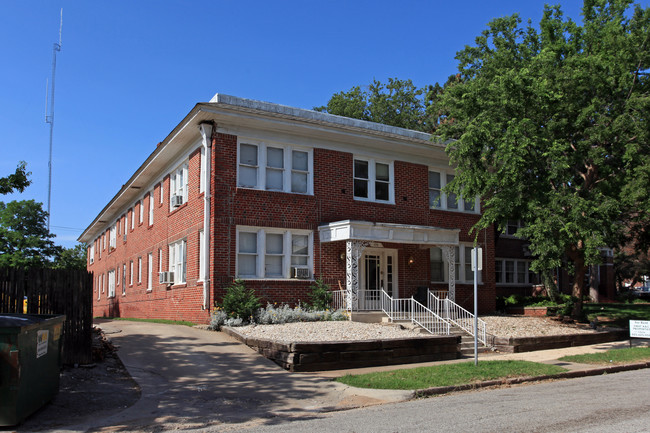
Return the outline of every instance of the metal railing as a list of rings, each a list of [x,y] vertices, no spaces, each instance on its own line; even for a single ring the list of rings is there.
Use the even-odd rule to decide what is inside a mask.
[[[382,290],[381,293],[381,307],[383,312],[390,318],[391,322],[397,320],[410,322],[418,325],[432,334],[436,334],[449,335],[450,328],[450,324],[441,317],[425,306],[413,298],[393,298]]]
[[[332,306],[331,306],[333,310],[347,310],[346,295],[346,290],[337,290],[332,292]]]
[[[442,299],[437,296],[431,291],[429,291],[427,300],[428,308],[447,322],[457,326],[470,335],[474,337],[474,314],[463,308],[459,305],[447,298]],[[487,346],[486,331],[486,324],[482,319],[477,319],[477,338],[482,344]]]

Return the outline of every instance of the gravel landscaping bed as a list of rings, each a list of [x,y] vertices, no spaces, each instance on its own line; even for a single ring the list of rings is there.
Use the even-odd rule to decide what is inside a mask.
[[[422,333],[417,330],[406,329],[400,326],[372,323],[366,323],[346,321],[328,321],[324,322],[305,322],[276,325],[252,325],[236,328],[237,332],[247,337],[276,341],[285,343],[296,342],[342,341],[411,338],[422,337]],[[498,337],[524,337],[591,333],[595,332],[586,325],[565,324],[548,318],[516,316],[495,316],[479,316],[486,322],[487,332]]]

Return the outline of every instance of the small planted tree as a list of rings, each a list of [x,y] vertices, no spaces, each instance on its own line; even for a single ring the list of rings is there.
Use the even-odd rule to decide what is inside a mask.
[[[253,322],[257,312],[261,307],[260,301],[253,289],[247,289],[243,281],[239,280],[235,280],[227,289],[221,305],[222,310],[230,317],[235,318],[239,318],[246,322]]]
[[[329,286],[322,281],[322,279],[317,279],[311,287],[310,286],[311,291],[309,295],[310,301],[307,306],[313,311],[322,311],[330,309],[333,301],[333,296]]]

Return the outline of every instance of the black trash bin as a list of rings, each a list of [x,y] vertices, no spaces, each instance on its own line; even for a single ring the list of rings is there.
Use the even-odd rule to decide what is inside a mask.
[[[65,315],[45,315],[11,314],[0,313],[0,426],[9,426],[18,424],[53,398],[59,390],[63,323],[65,319]]]

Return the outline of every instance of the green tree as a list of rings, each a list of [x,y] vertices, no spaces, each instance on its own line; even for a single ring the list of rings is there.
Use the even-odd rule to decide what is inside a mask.
[[[402,80],[395,78],[389,78],[386,85],[375,79],[364,91],[360,86],[355,86],[347,92],[339,92],[332,96],[326,106],[316,107],[314,109],[322,112],[395,126],[415,130],[430,132],[434,129],[426,109],[428,98],[427,89],[418,89],[410,80]]]
[[[5,177],[0,177],[0,195],[3,195],[11,193],[15,190],[19,192],[23,192],[25,188],[31,184],[31,181],[27,178],[31,173],[26,171],[26,163],[23,161],[19,163],[19,164],[14,173],[9,175]]]
[[[53,268],[86,270],[87,264],[87,248],[86,244],[78,244],[70,248],[62,248],[59,255],[55,259],[52,265]]]
[[[46,226],[47,213],[42,208],[42,204],[30,199],[22,201],[12,201],[8,203],[0,202],[0,266],[21,267],[46,266],[60,254],[60,247],[56,246],[52,240],[56,236],[49,233]]]
[[[518,15],[494,19],[476,40],[476,46],[468,46],[457,54],[460,75],[458,81],[449,85],[435,103],[436,113],[444,113],[438,132],[442,140],[456,139],[446,147],[452,164],[457,167],[457,175],[448,190],[467,196],[481,195],[484,210],[474,230],[496,223],[502,229],[507,219],[522,218],[527,224],[518,234],[527,238],[536,258],[532,269],[541,270],[560,266],[566,257],[574,274],[573,295],[579,299],[573,311],[575,317],[581,315],[582,299],[586,293],[585,276],[587,266],[599,263],[601,247],[618,245],[632,215],[647,221],[650,202],[648,175],[650,171],[650,95],[647,71],[650,67],[650,9],[637,6],[632,10],[629,0],[584,0],[582,26],[564,17],[559,6],[546,6],[538,31],[530,24],[522,26]]]

